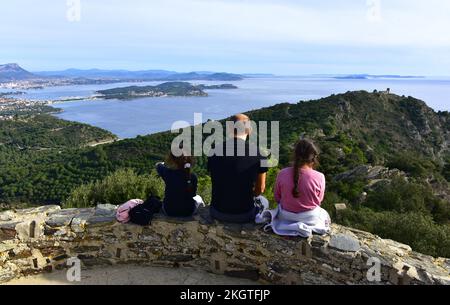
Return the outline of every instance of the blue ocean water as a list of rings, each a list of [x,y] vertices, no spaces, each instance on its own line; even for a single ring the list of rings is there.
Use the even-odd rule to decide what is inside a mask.
[[[319,98],[352,90],[385,90],[390,87],[393,93],[401,95],[409,95],[423,100],[436,111],[450,111],[450,79],[378,79],[356,80],[324,78],[289,77],[275,77],[273,78],[251,78],[236,82],[200,82],[206,84],[232,83],[240,88],[235,90],[209,90],[209,97],[185,97],[145,98],[126,101],[110,100],[77,101],[60,103],[54,106],[65,110],[57,116],[63,119],[81,122],[107,129],[122,138],[128,138],[169,130],[175,121],[185,121],[192,124],[194,119],[194,113],[202,113],[204,121],[208,119],[222,119],[236,113],[260,108],[286,102],[292,103]],[[69,97],[90,96],[97,90],[131,85],[126,83],[118,84],[54,87],[38,90],[27,90],[26,98],[44,100],[55,100]],[[157,84],[152,82],[138,84],[138,85]]]

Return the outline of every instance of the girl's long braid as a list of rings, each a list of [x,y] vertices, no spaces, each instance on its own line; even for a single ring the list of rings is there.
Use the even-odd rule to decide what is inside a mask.
[[[295,155],[294,164],[294,172],[293,179],[294,187],[292,195],[293,193],[294,198],[298,198],[300,194],[298,189],[300,176],[300,170],[301,164],[300,159],[296,156]]]
[[[318,161],[319,151],[312,141],[306,140],[304,139],[299,141],[296,145],[294,155],[294,161],[293,168],[294,172],[293,177],[294,188],[293,189],[292,194],[295,198],[299,198],[300,194],[299,187],[299,182],[301,173],[301,169],[304,165],[311,164],[314,166],[318,166]]]

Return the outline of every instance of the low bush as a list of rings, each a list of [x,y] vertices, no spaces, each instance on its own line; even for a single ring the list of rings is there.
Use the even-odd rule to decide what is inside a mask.
[[[431,217],[417,212],[400,213],[391,211],[389,212],[376,212],[367,208],[363,208],[359,210],[349,209],[343,213],[343,217],[340,223],[344,225],[371,232],[378,235],[383,238],[389,238],[409,245],[416,251],[433,256],[450,257],[450,226],[436,224]]]
[[[129,169],[123,169],[115,172],[104,179],[96,182],[80,186],[72,191],[69,197],[63,204],[64,208],[78,208],[91,207],[100,204],[110,204],[119,205],[131,199],[146,199],[151,195],[155,195],[162,198],[164,194],[164,183],[156,174],[138,175],[133,171]]]

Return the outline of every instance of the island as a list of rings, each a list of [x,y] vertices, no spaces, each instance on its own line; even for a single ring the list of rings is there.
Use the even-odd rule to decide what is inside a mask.
[[[146,97],[192,97],[190,96],[205,97],[209,95],[203,90],[224,89],[236,89],[237,87],[231,84],[213,85],[196,85],[186,82],[167,82],[154,86],[133,86],[97,91],[97,98],[110,99],[118,99],[123,100]]]
[[[238,89],[238,87],[234,85],[230,84],[212,85],[205,85],[201,84],[203,85],[197,85],[196,87],[203,90],[214,90],[223,89],[227,90],[232,89]]]
[[[360,80],[379,79],[419,79],[426,78],[423,76],[413,76],[393,75],[380,75],[360,74],[351,74],[353,75],[337,76],[333,77],[334,79],[343,80]]]

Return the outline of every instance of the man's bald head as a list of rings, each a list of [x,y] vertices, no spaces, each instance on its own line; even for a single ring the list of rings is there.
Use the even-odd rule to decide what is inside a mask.
[[[231,118],[234,123],[241,122],[249,122],[250,120],[250,119],[247,115],[243,114],[237,114],[235,115]]]
[[[232,115],[231,120],[234,124],[234,126],[229,131],[230,135],[232,135],[235,137],[242,138],[246,138],[251,134],[252,130],[251,121],[249,117],[247,115],[243,114],[237,114],[233,116]]]

